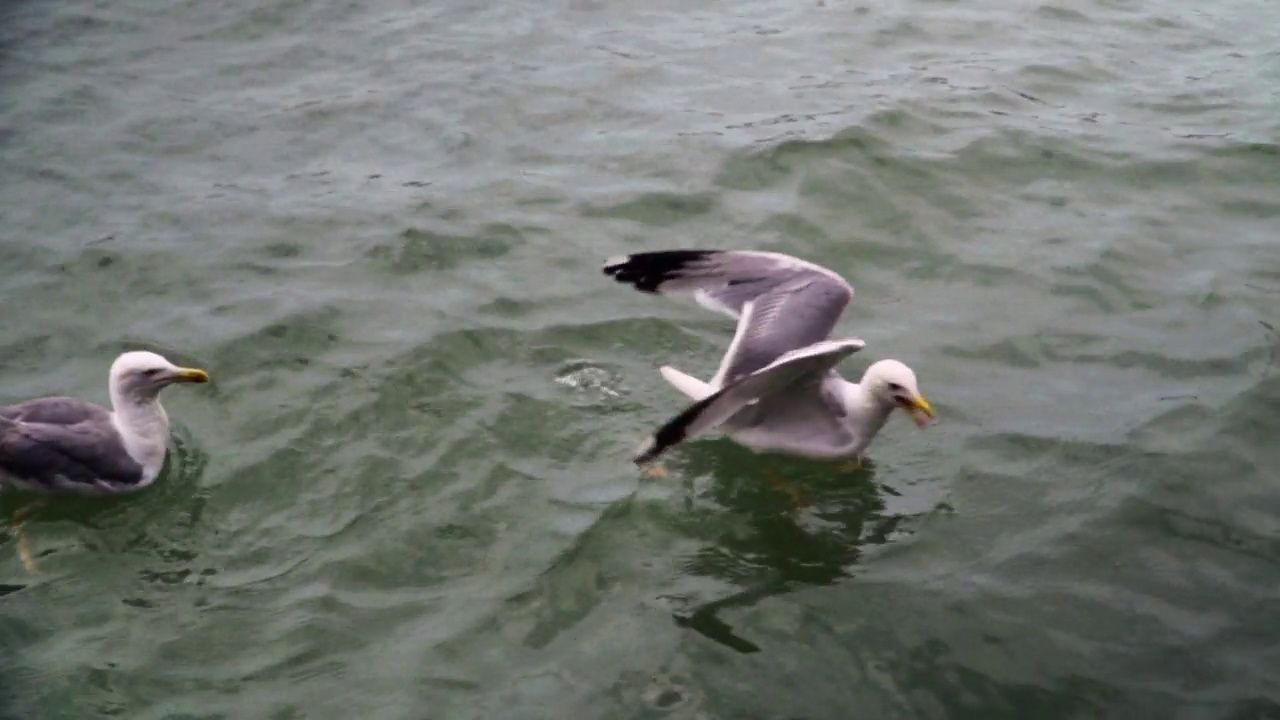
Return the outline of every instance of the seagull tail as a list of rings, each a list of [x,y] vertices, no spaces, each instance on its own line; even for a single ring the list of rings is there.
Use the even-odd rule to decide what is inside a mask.
[[[709,384],[701,381],[670,366],[664,366],[659,369],[664,379],[682,393],[696,401],[701,400],[712,394],[715,389]]]

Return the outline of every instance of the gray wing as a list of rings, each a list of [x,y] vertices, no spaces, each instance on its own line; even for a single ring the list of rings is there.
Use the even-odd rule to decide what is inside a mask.
[[[831,456],[856,445],[857,438],[845,421],[847,411],[823,384],[763,401],[751,408],[752,416],[733,419],[734,433],[750,444],[782,448],[790,452],[814,456]]]
[[[713,430],[728,421],[737,427],[744,423],[760,425],[794,395],[810,395],[818,402],[826,403],[830,400],[821,391],[825,377],[835,365],[865,345],[860,339],[851,338],[846,340],[825,341],[787,353],[770,365],[726,385],[707,397],[692,404],[657,430],[634,462],[641,465],[654,459],[673,446],[699,434]],[[835,419],[836,407],[828,405],[822,412]]]
[[[59,425],[70,425],[87,421],[100,422],[109,422],[111,413],[103,407],[80,399],[68,397],[45,397],[7,406],[0,406],[0,418],[31,423],[43,423]]]
[[[855,293],[851,285],[828,269],[784,254],[754,251],[677,250],[640,253],[608,260],[603,272],[644,292],[690,296],[700,304],[739,319],[737,331],[713,384],[724,384],[765,367],[785,353],[827,339]]]
[[[91,492],[105,485],[131,485],[141,481],[144,468],[129,455],[111,423],[88,421],[66,425],[43,423],[14,422],[0,419],[0,469],[27,485],[47,490],[80,490]]]

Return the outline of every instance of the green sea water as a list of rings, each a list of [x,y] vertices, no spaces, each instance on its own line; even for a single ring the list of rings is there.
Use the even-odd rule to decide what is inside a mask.
[[[106,367],[120,350],[144,347],[210,371],[213,383],[166,391],[175,444],[162,480],[135,498],[52,502],[26,524],[41,573],[27,575],[10,540],[0,548],[0,718],[248,720],[644,719],[701,720],[1077,719],[1275,720],[1280,717],[1280,166],[1280,6],[1269,0],[898,1],[552,2],[0,0],[0,403],[55,393],[106,401]],[[867,471],[842,475],[821,464],[755,455],[725,440],[698,440],[671,453],[665,478],[644,477],[628,461],[643,436],[684,406],[657,366],[710,377],[731,337],[733,324],[688,302],[639,294],[600,274],[609,255],[675,247],[757,248],[797,254],[847,276],[858,292],[837,332],[868,341],[842,368],[849,378],[886,356],[911,364],[940,421],[922,433],[898,416],[874,442]],[[813,503],[798,513],[768,475],[787,476]]]

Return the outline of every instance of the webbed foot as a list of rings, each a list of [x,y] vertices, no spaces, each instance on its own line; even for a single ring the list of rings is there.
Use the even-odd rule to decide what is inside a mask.
[[[843,473],[861,472],[864,468],[861,456],[855,456],[855,457],[836,466],[836,471]]]
[[[773,470],[765,470],[765,476],[773,487],[777,490],[790,496],[792,502],[791,511],[793,513],[812,505],[812,500],[806,497],[796,488],[794,484],[786,479],[779,473]]]
[[[15,511],[13,515],[13,532],[16,538],[18,556],[28,574],[38,574],[39,572],[32,554],[28,534],[25,529],[25,520],[31,513],[39,507],[40,503],[31,503]]]

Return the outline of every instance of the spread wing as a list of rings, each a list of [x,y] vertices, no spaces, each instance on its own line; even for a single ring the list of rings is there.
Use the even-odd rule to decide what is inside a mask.
[[[752,412],[751,408],[759,408],[763,423],[771,422],[774,414],[787,411],[783,406],[796,402],[805,407],[795,408],[790,426],[808,434],[821,429],[823,437],[813,441],[822,445],[824,438],[833,444],[846,442],[833,419],[844,412],[823,394],[822,378],[838,363],[865,345],[860,339],[851,339],[826,341],[790,352],[767,366],[731,382],[705,398],[691,405],[656,431],[634,462],[642,465],[656,458],[670,448],[694,436],[712,430],[742,412]]]
[[[794,454],[821,456],[829,456],[855,445],[858,438],[856,432],[847,421],[848,411],[833,394],[828,382],[814,388],[800,388],[762,400],[752,408],[756,417],[734,417],[733,424],[738,425],[741,418],[744,423],[754,421],[747,427],[737,430],[751,444],[785,447]]]
[[[784,254],[756,251],[676,250],[639,253],[608,260],[603,272],[644,292],[690,296],[699,304],[738,319],[737,331],[711,385],[719,387],[767,366],[786,353],[827,339],[853,296],[853,288],[845,280],[826,268]]]

